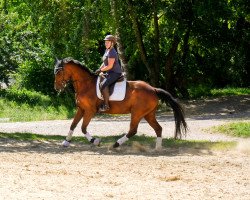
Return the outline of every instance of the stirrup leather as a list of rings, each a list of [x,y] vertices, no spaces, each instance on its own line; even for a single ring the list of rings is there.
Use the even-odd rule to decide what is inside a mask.
[[[108,105],[104,104],[102,104],[99,109],[99,112],[104,112],[109,110],[110,108]]]

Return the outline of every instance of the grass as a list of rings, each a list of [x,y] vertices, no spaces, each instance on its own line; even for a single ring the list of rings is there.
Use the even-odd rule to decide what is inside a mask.
[[[219,97],[226,96],[243,95],[249,95],[250,93],[250,88],[235,88],[229,87],[221,89],[211,89],[210,87],[202,85],[197,85],[199,86],[192,87],[188,89],[190,96],[193,99],[197,99],[207,97]]]
[[[234,142],[217,142],[203,141],[185,140],[163,139],[163,147],[168,148],[184,148],[207,149],[216,149],[218,150],[229,149],[235,146],[237,144]],[[0,132],[0,140],[3,139],[10,139],[18,141],[63,141],[65,138],[65,136],[55,135],[44,135],[29,133],[6,133]],[[155,137],[141,136],[135,136],[125,143],[127,144],[125,145],[132,146],[134,142],[138,142],[140,145],[147,146],[151,146],[153,149],[155,145]],[[122,136],[106,136],[104,137],[100,137],[102,142],[102,145],[109,145],[114,144],[116,140],[120,138]],[[82,136],[76,136],[72,138],[72,142],[80,142],[85,144],[89,144],[89,142]]]
[[[230,123],[218,126],[212,127],[211,130],[213,132],[217,132],[229,135],[238,137],[249,138],[250,136],[250,122],[234,122]]]
[[[74,117],[75,107],[74,99],[71,94],[67,94],[56,96],[51,97],[43,94],[39,92],[26,90],[27,89],[23,89],[9,88],[11,89],[1,90],[0,88],[0,118],[11,119],[8,121],[34,121],[43,120],[66,119]]]
[[[212,89],[211,92],[211,96],[216,97],[221,96],[225,96],[240,95],[249,95],[250,93],[250,88],[232,88],[228,87],[230,88],[218,89]]]
[[[32,106],[26,103],[18,103],[14,101],[8,101],[5,99],[0,99],[0,118],[7,118],[14,122],[21,121],[33,121],[46,120],[50,120],[67,119],[72,117],[74,112],[74,110],[70,110],[66,107],[62,105],[57,107],[52,105],[42,106],[44,105],[34,105]]]

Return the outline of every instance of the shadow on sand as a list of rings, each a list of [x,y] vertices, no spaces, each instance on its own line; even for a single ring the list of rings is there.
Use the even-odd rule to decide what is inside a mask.
[[[63,147],[61,143],[65,138],[62,136],[56,136],[40,135],[29,133],[0,133],[0,152],[17,153],[24,153],[22,152],[30,153],[53,154],[72,154],[78,152],[83,152],[84,154],[95,155],[115,155],[119,156],[124,155],[133,155],[153,157],[158,156],[168,156],[191,155],[209,155],[213,154],[213,149],[216,148],[217,149],[222,147],[223,149],[230,148],[236,144],[233,142],[221,142],[199,141],[180,140],[168,139],[163,139],[163,147],[161,151],[156,151],[154,147],[155,143],[155,137],[139,136],[135,136],[128,141],[127,143],[116,149],[112,149],[112,144],[121,136],[113,136],[101,137],[102,142],[100,146],[95,146],[91,144],[85,139],[82,137],[74,137],[70,147]]]

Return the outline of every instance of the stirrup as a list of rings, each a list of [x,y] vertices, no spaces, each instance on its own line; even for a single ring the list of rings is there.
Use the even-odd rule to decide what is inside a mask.
[[[99,112],[104,112],[109,110],[110,108],[108,105],[104,104],[105,105],[101,105],[100,109],[99,107]]]

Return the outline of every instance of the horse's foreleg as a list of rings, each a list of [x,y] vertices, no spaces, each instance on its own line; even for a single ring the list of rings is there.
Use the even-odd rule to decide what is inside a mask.
[[[119,139],[117,141],[113,146],[113,148],[116,148],[123,144],[125,142],[129,140],[129,138],[130,138],[136,134],[137,133],[138,125],[141,119],[142,118],[136,117],[132,117],[131,120],[130,125],[130,129],[128,133],[128,134],[125,135]]]
[[[73,133],[75,128],[83,116],[83,112],[78,106],[77,111],[71,124],[70,129],[67,136],[66,135],[66,140],[63,141],[63,146],[68,147],[72,138]]]
[[[83,118],[82,131],[84,134],[84,135],[87,139],[87,140],[95,145],[99,145],[100,143],[100,139],[98,138],[92,137],[90,133],[87,132],[87,127],[89,123],[94,115],[94,112],[88,113],[89,112],[85,112]]]

